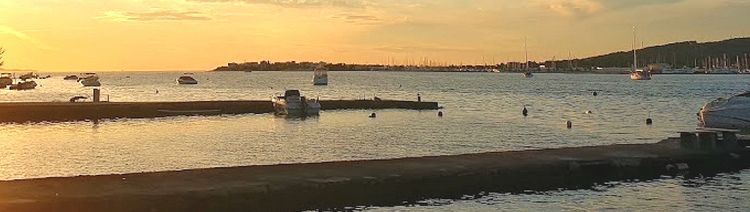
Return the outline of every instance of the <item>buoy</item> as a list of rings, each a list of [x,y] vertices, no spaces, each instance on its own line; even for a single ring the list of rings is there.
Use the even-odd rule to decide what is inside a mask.
[[[646,120],[646,124],[648,125],[652,125],[653,121],[651,118],[647,118]]]
[[[592,96],[598,96],[598,94],[595,90],[592,94],[594,95]]]
[[[159,92],[158,88],[156,91],[155,89],[155,93],[158,94]]]
[[[437,117],[443,117],[443,112],[442,111],[438,111],[437,115],[439,116]]]
[[[572,128],[572,123],[569,119],[566,123],[568,129]]]
[[[591,114],[593,112],[589,110],[584,113],[588,114]]]
[[[524,105],[524,107],[522,111],[523,116],[528,116],[528,111],[526,107]]]
[[[376,116],[376,112],[375,114],[374,112],[370,114],[369,117],[370,118],[375,118]]]

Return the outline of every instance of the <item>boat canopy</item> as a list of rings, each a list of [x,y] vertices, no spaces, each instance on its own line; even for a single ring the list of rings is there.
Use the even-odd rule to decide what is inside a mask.
[[[284,95],[285,97],[290,96],[301,96],[300,92],[298,91],[300,90],[286,90]]]

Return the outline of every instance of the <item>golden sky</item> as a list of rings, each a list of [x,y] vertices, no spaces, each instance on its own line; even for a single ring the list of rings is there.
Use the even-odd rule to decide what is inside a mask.
[[[0,45],[6,49],[4,69],[33,69],[46,71],[205,70],[230,62],[266,60],[279,61],[320,61],[358,63],[421,63],[425,58],[443,63],[464,64],[480,64],[513,60],[520,61],[524,58],[523,40],[527,38],[530,59],[537,60],[568,58],[569,52],[579,57],[630,49],[633,25],[638,27],[639,40],[648,45],[687,40],[719,40],[750,35],[750,1],[743,0],[405,0],[0,0]]]

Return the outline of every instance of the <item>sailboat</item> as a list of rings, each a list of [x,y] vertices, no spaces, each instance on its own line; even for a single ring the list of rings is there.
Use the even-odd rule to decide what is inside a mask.
[[[525,69],[524,74],[523,72],[524,77],[529,78],[533,77],[533,73],[529,70],[529,62],[528,57],[527,42],[525,38],[524,40],[525,58]]]
[[[630,79],[633,80],[649,80],[651,79],[651,75],[649,71],[645,71],[640,69],[637,69],[637,55],[635,43],[636,43],[636,35],[635,26],[633,29],[633,46],[632,44],[633,52],[633,62],[632,69],[630,73]]]

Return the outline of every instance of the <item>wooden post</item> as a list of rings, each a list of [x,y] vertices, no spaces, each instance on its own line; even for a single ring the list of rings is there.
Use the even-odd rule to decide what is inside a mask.
[[[716,145],[716,138],[717,136],[715,132],[698,132],[698,140],[700,148],[706,150],[711,150],[715,149]]]
[[[738,146],[737,136],[736,136],[735,132],[731,132],[725,131],[726,132],[722,132],[722,147],[726,148],[727,149],[736,149]]]
[[[682,148],[691,149],[697,149],[698,145],[698,139],[695,133],[691,132],[681,132],[680,135],[680,145]]]

